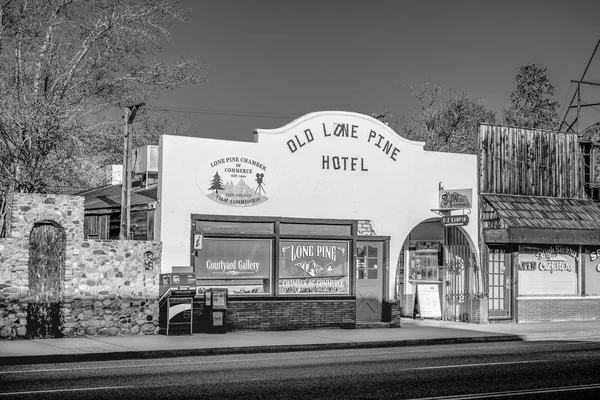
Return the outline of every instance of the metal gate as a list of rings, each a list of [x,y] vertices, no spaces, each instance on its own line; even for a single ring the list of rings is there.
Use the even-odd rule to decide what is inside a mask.
[[[444,227],[444,239],[445,257],[444,268],[445,272],[444,293],[444,319],[454,321],[470,321],[471,305],[471,300],[475,297],[481,297],[483,294],[481,277],[475,254],[468,241],[464,233],[458,227]]]
[[[50,223],[38,223],[33,228],[30,235],[29,264],[29,300],[27,318],[27,337],[32,338],[50,338],[61,337],[61,304],[62,284],[64,280],[65,234],[63,229]]]

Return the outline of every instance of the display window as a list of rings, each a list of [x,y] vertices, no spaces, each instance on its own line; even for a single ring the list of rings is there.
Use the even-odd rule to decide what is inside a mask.
[[[437,281],[441,278],[439,275],[439,267],[443,265],[443,246],[441,242],[435,241],[411,241],[409,245],[409,279],[414,280]]]
[[[289,219],[262,217],[244,219],[239,217],[201,216],[192,216],[192,232],[191,241],[193,252],[191,259],[197,281],[197,294],[202,295],[208,288],[227,288],[231,296],[333,296],[347,296],[352,293],[351,272],[353,234],[356,230],[356,222],[352,221]]]
[[[535,295],[578,295],[577,282],[577,270],[576,259],[578,255],[578,251],[575,247],[558,245],[552,246],[519,246],[518,279],[518,292],[520,296]]]
[[[585,275],[585,280],[584,291],[585,295],[597,296],[600,295],[600,246],[590,247],[592,246],[584,248],[584,259],[585,267],[584,271]]]
[[[204,238],[202,250],[197,252],[195,259],[195,272],[197,280],[198,293],[202,293],[209,288],[227,288],[229,293],[233,295],[240,294],[271,294],[272,258],[272,239],[267,239]]]
[[[279,275],[278,292],[282,295],[296,294],[311,295],[317,294],[346,295],[350,294],[349,275],[349,242],[345,241],[281,240],[279,248]]]

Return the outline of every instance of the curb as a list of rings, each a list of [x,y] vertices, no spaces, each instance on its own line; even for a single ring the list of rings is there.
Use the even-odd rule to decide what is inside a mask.
[[[164,350],[143,350],[97,353],[61,354],[49,355],[33,355],[0,357],[0,365],[15,365],[61,363],[101,361],[119,361],[133,359],[145,359],[160,358],[246,354],[254,354],[311,351],[346,349],[357,349],[402,347],[467,343],[523,341],[521,337],[513,335],[495,336],[452,338],[418,339],[410,340],[355,342],[345,342],[321,344],[312,344],[261,346],[233,347],[190,349]]]

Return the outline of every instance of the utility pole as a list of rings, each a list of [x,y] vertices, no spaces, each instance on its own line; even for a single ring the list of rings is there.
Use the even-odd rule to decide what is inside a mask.
[[[129,131],[129,125],[132,124],[138,109],[140,107],[145,105],[145,103],[140,103],[135,105],[125,107],[124,149],[123,164],[122,187],[121,215],[120,236],[120,240],[128,240],[130,237],[130,221],[131,199],[131,191],[132,171],[131,158],[132,136]]]

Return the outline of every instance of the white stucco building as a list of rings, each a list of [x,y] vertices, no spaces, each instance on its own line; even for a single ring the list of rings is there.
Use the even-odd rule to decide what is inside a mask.
[[[482,293],[481,278],[478,274],[477,213],[477,156],[424,151],[424,143],[406,140],[379,121],[368,116],[349,112],[326,111],[308,114],[278,129],[256,130],[254,143],[162,135],[159,152],[159,198],[155,237],[163,243],[163,273],[184,265],[194,269],[199,287],[228,287],[231,307],[236,308],[240,327],[277,319],[276,327],[286,327],[281,319],[290,318],[290,326],[326,326],[326,319],[341,313],[347,321],[353,314],[357,321],[389,321],[389,304],[401,299],[405,316],[414,310],[414,293],[418,284],[422,293],[421,315],[463,320],[470,298]],[[313,320],[293,311],[300,308],[325,315]],[[453,221],[445,220],[446,225],[469,224],[459,227],[441,225],[441,215],[462,216]],[[252,305],[261,310],[272,310],[258,316]]]

